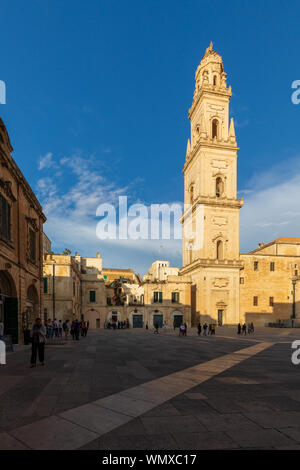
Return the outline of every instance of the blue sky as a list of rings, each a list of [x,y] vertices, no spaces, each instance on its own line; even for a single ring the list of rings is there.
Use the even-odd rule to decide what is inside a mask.
[[[7,88],[7,105],[0,105],[0,114],[8,129],[14,149],[14,158],[43,204],[48,220],[45,230],[52,240],[54,250],[58,252],[66,247],[85,255],[93,255],[99,250],[107,267],[132,267],[143,273],[155,258],[166,258],[176,265],[181,263],[181,242],[104,243],[95,237],[95,211],[99,202],[115,201],[118,195],[127,194],[132,202],[140,201],[146,204],[183,201],[183,167],[189,128],[187,113],[192,101],[195,69],[211,39],[217,51],[222,55],[228,84],[232,85],[231,115],[235,118],[237,139],[240,149],[238,163],[238,189],[246,201],[241,213],[241,251],[253,250],[258,242],[271,240],[279,236],[300,236],[299,209],[300,160],[299,143],[300,107],[291,103],[291,82],[300,78],[299,61],[300,39],[299,30],[300,6],[299,2],[260,1],[244,2],[240,1],[98,0],[79,1],[35,0],[26,3],[22,0],[0,0],[0,30],[1,48],[0,79],[5,81]]]

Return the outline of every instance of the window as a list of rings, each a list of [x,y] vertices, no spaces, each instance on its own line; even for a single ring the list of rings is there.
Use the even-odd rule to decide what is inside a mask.
[[[213,78],[213,85],[216,86],[217,84],[217,78],[216,74]]]
[[[220,137],[218,135],[219,127],[219,123],[217,119],[213,119],[212,124],[212,139]]]
[[[111,297],[107,297],[107,305],[111,306],[112,305],[112,301]]]
[[[96,300],[96,291],[92,290],[91,289],[89,293],[90,295],[90,302],[95,302]]]
[[[153,295],[153,299],[154,303],[162,303],[162,292],[154,292]]]
[[[29,229],[29,255],[30,261],[35,262],[36,260],[36,233],[33,229]]]
[[[275,262],[270,262],[270,271],[275,271]]]
[[[224,186],[223,181],[221,177],[217,177],[219,178],[216,178],[216,195],[217,197],[221,197],[223,194],[224,190]]]
[[[254,261],[254,271],[257,271],[258,269],[258,261]]]
[[[224,259],[223,258],[223,242],[220,240],[217,241],[216,250],[216,256],[218,260]]]
[[[11,207],[7,200],[0,194],[0,237],[6,241],[10,241],[11,239]]]
[[[272,308],[274,305],[274,297],[270,297],[269,300],[269,304]]]
[[[244,279],[242,276],[240,279],[240,284],[244,284]]]
[[[253,298],[253,306],[258,306],[258,298],[259,297],[255,296]]]
[[[193,204],[194,198],[194,185],[191,185],[190,188],[190,192],[189,190],[190,196],[190,204]]]
[[[48,292],[48,278],[46,277],[43,278],[44,284],[44,294],[47,294]]]
[[[179,292],[172,292],[172,303],[179,303]]]

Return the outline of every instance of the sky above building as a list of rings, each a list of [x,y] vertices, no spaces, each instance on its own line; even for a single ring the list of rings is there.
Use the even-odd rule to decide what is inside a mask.
[[[258,242],[267,242],[280,236],[300,236],[300,157],[299,142],[300,106],[292,103],[292,82],[300,78],[299,61],[300,39],[299,32],[300,6],[298,2],[261,1],[247,2],[238,1],[114,0],[64,0],[31,0],[25,4],[23,0],[0,0],[0,30],[1,48],[0,79],[6,83],[6,104],[0,104],[0,115],[6,124],[14,149],[14,158],[43,205],[48,220],[44,228],[56,253],[68,248],[85,256],[93,256],[99,250],[107,267],[132,267],[143,274],[155,259],[169,259],[172,265],[181,265],[181,240],[98,240],[96,208],[103,203],[117,204],[119,195],[128,196],[128,203],[156,204],[183,202],[183,169],[187,142],[190,132],[187,112],[192,102],[195,70],[211,40],[223,59],[227,80],[233,91],[230,114],[234,118],[238,145],[238,190],[244,201],[240,219],[240,252],[256,248]]]

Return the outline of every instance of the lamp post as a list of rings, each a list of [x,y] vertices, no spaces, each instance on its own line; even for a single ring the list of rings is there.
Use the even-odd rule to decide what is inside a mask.
[[[296,309],[295,294],[296,288],[297,276],[293,276],[292,279],[292,283],[293,289],[292,293],[293,297],[292,317],[292,328],[294,325],[294,320],[296,317]]]

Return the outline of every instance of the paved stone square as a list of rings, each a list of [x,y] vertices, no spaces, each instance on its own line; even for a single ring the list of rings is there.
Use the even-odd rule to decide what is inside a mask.
[[[198,337],[196,330],[190,329],[187,337],[180,337],[172,330],[160,330],[160,335],[154,335],[152,330],[104,330],[92,331],[78,342],[68,341],[62,345],[46,345],[46,367],[29,368],[30,348],[23,348],[7,355],[7,364],[0,367],[0,449],[103,449],[107,450],[168,449],[300,449],[300,366],[291,364],[291,344],[294,339],[300,339],[300,329],[258,329],[254,335],[242,337],[237,335],[234,328],[218,328],[216,336]]]

